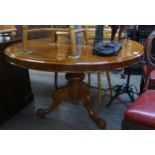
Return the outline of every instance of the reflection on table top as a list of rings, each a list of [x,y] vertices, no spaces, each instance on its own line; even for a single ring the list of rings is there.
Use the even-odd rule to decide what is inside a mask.
[[[55,44],[51,44],[50,42],[50,38],[47,38],[43,39],[29,40],[27,44],[27,50],[23,52],[23,46],[21,42],[10,46],[5,50],[6,58],[8,61],[20,67],[48,71],[68,71],[72,72],[99,71],[109,70],[128,66],[133,64],[137,62],[143,54],[143,45],[140,44],[134,41],[128,40],[124,40],[120,43],[122,43],[122,48],[118,55],[116,56],[97,56],[92,54],[92,51],[93,47],[88,45],[81,45],[77,46],[77,52],[80,57],[76,59],[74,59],[68,58],[68,55],[72,52],[71,50],[71,46],[69,45]]]

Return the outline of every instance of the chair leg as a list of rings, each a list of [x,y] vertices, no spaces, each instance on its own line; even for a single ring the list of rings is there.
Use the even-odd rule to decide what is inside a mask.
[[[87,45],[88,45],[88,34],[86,28],[85,31],[83,33],[84,44]]]
[[[102,93],[102,86],[101,79],[101,75],[98,71],[97,75],[98,81],[98,104],[99,110],[102,110],[103,106]],[[112,87],[111,82],[110,75],[109,71],[106,71],[107,81],[108,79],[108,84],[110,92],[110,96],[112,96]],[[91,73],[88,73],[88,85],[90,89],[91,83]]]
[[[101,80],[101,75],[98,71],[97,75],[98,79],[98,100],[99,110],[102,110],[103,105],[102,102],[102,90],[101,85],[102,87]]]
[[[140,90],[139,95],[143,93],[144,91],[144,84],[145,86],[144,77],[142,75],[141,77]]]
[[[91,73],[88,73],[88,86],[90,89],[91,83]]]
[[[115,88],[115,95],[111,98],[109,102],[106,106],[106,107],[110,107],[110,106],[115,99],[121,94],[122,88],[124,86],[118,85],[116,85]]]
[[[58,72],[55,72],[54,79],[55,77],[54,81],[55,79],[55,88],[58,88]]]
[[[51,30],[50,36],[51,34],[51,43],[56,43],[57,41],[57,37],[56,32],[52,31]],[[54,28],[53,24],[51,27],[52,28]]]
[[[91,73],[88,73],[88,89],[90,93],[91,83]]]
[[[111,82],[110,73],[109,71],[106,71],[106,75],[107,77],[108,83],[110,94],[111,97],[112,95],[112,86]]]

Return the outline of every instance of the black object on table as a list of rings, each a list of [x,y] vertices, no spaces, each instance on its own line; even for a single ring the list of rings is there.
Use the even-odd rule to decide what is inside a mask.
[[[95,55],[108,56],[117,55],[122,47],[123,46],[119,43],[112,42],[108,42],[102,41],[104,42],[101,42],[95,45],[93,49],[93,54]]]

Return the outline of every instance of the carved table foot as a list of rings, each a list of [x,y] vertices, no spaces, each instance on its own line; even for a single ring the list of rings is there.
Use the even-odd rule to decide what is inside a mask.
[[[43,118],[45,114],[47,114],[52,111],[53,111],[60,105],[62,100],[66,98],[68,95],[68,88],[66,87],[62,87],[60,88],[55,90],[53,94],[53,102],[48,108],[44,109],[41,108],[37,110],[36,114],[38,117]]]
[[[100,128],[104,129],[106,125],[106,122],[102,119],[97,117],[95,113],[92,109],[92,104],[91,99],[89,95],[88,91],[86,87],[85,88],[84,86],[83,91],[84,105],[90,117],[95,124],[96,122],[96,125]]]

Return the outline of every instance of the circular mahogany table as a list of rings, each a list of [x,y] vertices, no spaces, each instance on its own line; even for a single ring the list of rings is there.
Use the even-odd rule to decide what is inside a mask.
[[[69,96],[74,103],[78,103],[76,101],[83,98],[84,105],[91,119],[101,128],[105,128],[105,121],[99,118],[95,114],[92,109],[91,100],[87,87],[83,84],[84,74],[86,72],[95,72],[106,71],[118,68],[126,67],[131,65],[137,62],[143,54],[143,45],[140,44],[134,41],[129,40],[125,40],[121,41],[122,43],[122,48],[117,56],[108,56],[106,57],[93,55],[92,52],[93,46],[81,45],[77,46],[77,54],[80,56],[77,58],[71,58],[67,56],[72,53],[71,47],[70,45],[50,44],[50,38],[46,38],[44,39],[28,40],[26,50],[23,50],[23,46],[21,42],[14,44],[10,46],[5,50],[6,60],[15,65],[25,68],[45,71],[60,72],[66,72],[66,78],[68,82],[67,86],[60,87],[53,92],[53,102],[49,108],[43,109],[39,109],[36,114],[41,117],[57,108],[60,104],[63,99]]]

